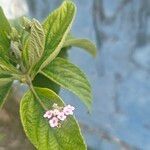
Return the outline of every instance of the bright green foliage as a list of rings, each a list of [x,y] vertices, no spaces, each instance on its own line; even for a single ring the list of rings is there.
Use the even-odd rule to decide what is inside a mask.
[[[30,70],[28,69],[32,67],[30,65],[29,62],[29,58],[28,54],[29,50],[29,34],[24,31],[24,33],[21,40],[22,40],[22,59],[23,63],[27,70]]]
[[[3,55],[3,57],[8,58],[5,56],[8,56],[9,51],[8,51],[10,47],[10,39],[8,37],[11,30],[10,25],[3,12],[2,8],[0,6],[0,55]]]
[[[96,47],[91,41],[90,41],[87,39],[82,39],[70,38],[72,39],[67,39],[64,44],[64,47],[73,46],[85,49],[85,50],[91,54],[91,55],[96,56],[96,50],[97,52]]]
[[[49,121],[42,117],[44,116],[45,111],[42,107],[37,101],[32,92],[28,91],[24,96],[22,99],[21,104],[20,110],[21,118],[22,123],[27,136],[38,150],[84,150],[87,148],[86,147],[83,140],[77,123],[73,117],[69,117],[66,121],[64,121],[60,128],[51,128],[48,122]],[[56,95],[53,91],[47,89],[41,88],[37,88],[35,89],[42,101],[48,109],[51,109],[53,104],[56,103],[60,106],[64,105],[60,97]]]
[[[43,68],[47,65],[58,55],[69,32],[71,28],[71,26],[73,22],[76,11],[76,8],[74,4],[70,1],[65,1],[61,6],[61,7],[57,9],[51,14],[47,17],[43,24],[43,26],[46,36],[45,50],[42,58],[39,62],[35,67],[33,72],[35,72],[34,74],[38,71]]]
[[[3,106],[4,102],[6,99],[8,95],[11,88],[12,82],[11,78],[12,76],[8,74],[0,74],[0,108]]]
[[[45,46],[45,35],[44,30],[41,24],[35,19],[33,19],[33,21],[29,24],[31,25],[30,30],[30,34],[27,34],[25,35],[23,40],[24,44],[23,50],[23,54],[22,57],[23,55],[24,65],[25,63],[27,67],[28,66],[30,65],[29,69],[31,70],[35,65],[41,58],[43,54]],[[25,26],[27,26],[26,23]],[[25,17],[24,18],[25,20]]]
[[[61,58],[56,58],[46,67],[40,72],[48,78],[49,78],[53,81],[65,88],[66,88],[76,94],[85,104],[88,108],[90,111],[92,100],[91,88],[89,83],[84,74],[84,73],[81,72],[79,68],[77,68],[77,67],[66,60]]]
[[[45,41],[45,36],[44,31],[41,25],[38,21],[34,19],[31,25],[31,31],[29,39],[29,46],[27,50],[28,50],[29,63],[31,66],[36,64],[40,59],[41,58],[44,51]]]
[[[37,87],[41,87],[46,88],[53,89],[54,92],[58,94],[60,90],[60,86],[59,85],[48,78],[41,74],[39,74],[34,78],[33,83],[33,85]]]
[[[1,72],[8,71],[6,72],[14,73],[18,73],[19,71],[7,60],[3,59],[2,55],[1,57],[0,55],[0,68]]]
[[[0,9],[0,107],[2,107],[14,80],[18,80],[22,83],[27,84],[29,88],[28,92],[24,96],[21,101],[20,114],[23,127],[28,138],[38,150],[85,150],[87,149],[81,134],[78,124],[73,116],[69,116],[61,123],[61,127],[55,126],[53,129],[49,124],[47,119],[43,117],[44,113],[49,109],[51,109],[54,103],[58,104],[60,106],[64,106],[64,103],[58,95],[61,86],[71,91],[79,97],[83,103],[87,106],[88,110],[91,110],[92,98],[92,94],[90,85],[83,72],[77,67],[65,59],[68,58],[67,52],[70,47],[73,46],[79,47],[85,49],[95,57],[96,51],[96,47],[89,41],[85,39],[76,39],[71,37],[70,31],[76,12],[76,6],[71,0],[65,0],[61,6],[50,14],[42,24],[35,19],[30,20],[23,16],[22,24],[14,22],[10,25],[1,8]],[[38,88],[33,87],[38,85]],[[54,115],[55,117],[59,117]]]

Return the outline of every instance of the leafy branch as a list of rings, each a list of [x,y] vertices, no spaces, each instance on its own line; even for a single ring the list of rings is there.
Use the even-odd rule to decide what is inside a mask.
[[[91,87],[84,73],[76,66],[68,61],[66,55],[67,51],[73,46],[79,47],[85,50],[94,56],[96,55],[96,48],[93,43],[86,39],[78,39],[73,37],[70,32],[76,13],[76,7],[74,3],[68,0],[65,0],[59,8],[55,10],[41,23],[35,19],[30,20],[24,16],[15,28],[15,26],[11,26],[4,14],[2,8],[0,8],[0,64],[0,107],[2,107],[13,85],[13,81],[16,80],[28,85],[29,89],[25,94],[21,100],[20,107],[20,114],[21,120],[25,133],[33,145],[39,150],[74,150],[76,149],[83,150],[87,149],[78,124],[76,120],[73,116],[70,116],[62,123],[60,128],[52,128],[43,116],[45,112],[46,112],[53,107],[54,103],[58,104],[62,108],[65,106],[64,101],[58,96],[60,87],[67,89],[79,97],[81,101],[85,104],[89,111],[91,111],[92,97]]]

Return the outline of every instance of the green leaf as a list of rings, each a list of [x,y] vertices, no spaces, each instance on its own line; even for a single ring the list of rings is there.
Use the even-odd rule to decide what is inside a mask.
[[[40,70],[50,63],[59,53],[62,47],[69,32],[73,22],[76,11],[76,8],[72,1],[65,1],[61,6],[49,15],[46,19],[43,24],[43,27],[45,31],[46,36],[45,49],[42,59],[41,59],[32,72],[33,76]]]
[[[36,75],[33,81],[32,81],[34,86],[39,87],[43,87],[48,88],[52,90],[56,93],[58,94],[60,90],[60,85],[59,85],[43,75],[39,73],[39,74]],[[63,48],[60,52],[58,56],[59,57],[67,59],[68,57],[67,50],[69,49],[65,47],[66,48]]]
[[[31,68],[39,61],[44,51],[45,43],[45,35],[42,25],[36,20],[34,18],[31,24],[31,29],[29,37],[29,41],[28,45],[29,44],[27,49],[25,50],[28,50],[28,54],[30,67]]]
[[[30,68],[29,59],[28,53],[29,47],[28,49],[29,43],[29,34],[25,31],[23,32],[22,33],[22,40],[21,38],[22,47],[23,51],[22,49],[22,57],[23,63],[27,70]]]
[[[48,88],[52,90],[56,93],[58,94],[60,90],[60,86],[48,78],[41,74],[37,74],[33,81],[33,85],[37,87],[39,87]]]
[[[84,74],[80,71],[80,69],[66,60],[61,58],[56,58],[46,67],[40,72],[48,78],[55,82],[61,86],[71,91],[79,97],[82,101],[88,108],[90,110],[92,102],[92,94],[90,85]]]
[[[8,95],[11,88],[12,82],[11,78],[10,80],[11,75],[6,74],[8,75],[4,74],[0,74],[0,107],[1,109]]]
[[[9,23],[5,16],[3,11],[1,7],[0,8],[0,51],[1,55],[6,56],[4,55],[8,55],[10,46],[10,39],[8,37],[9,33],[10,35],[11,29],[10,25]]]
[[[16,74],[20,72],[18,71],[17,68],[14,67],[9,61],[4,59],[4,58],[0,56],[0,70],[3,71],[7,71],[11,73],[16,73]]]
[[[87,39],[82,39],[70,38],[72,39],[67,39],[64,44],[64,47],[74,46],[77,47],[85,49],[85,50],[95,57],[96,55],[97,49],[95,45],[90,41]]]
[[[69,117],[63,122],[62,123],[60,128],[51,128],[48,122],[48,120],[43,117],[43,116],[45,112],[43,108],[37,100],[32,93],[32,92],[28,91],[24,96],[22,99],[21,104],[20,111],[21,119],[23,126],[24,129],[27,136],[35,147],[39,150],[86,150],[86,147],[82,138],[79,127],[77,123],[73,117]],[[36,91],[41,100],[45,106],[49,109],[51,109],[54,103],[56,103],[60,106],[64,106],[64,105],[60,97],[50,90],[42,88],[35,88]]]
[[[7,73],[2,73],[1,71],[0,76],[0,86],[2,86],[6,84],[7,84],[7,83],[12,81],[12,79],[11,79],[13,76]]]

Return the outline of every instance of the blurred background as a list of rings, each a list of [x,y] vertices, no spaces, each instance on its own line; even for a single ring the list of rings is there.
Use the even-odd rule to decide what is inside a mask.
[[[85,108],[75,96],[65,90],[61,90],[60,94],[66,102],[68,102],[76,106],[76,115],[82,128],[82,131],[88,145],[88,150],[150,150],[150,0],[74,0],[78,9],[76,19],[72,31],[74,36],[88,38],[97,44],[98,51],[96,58],[93,58],[83,50],[75,48],[69,51],[69,59],[83,70],[87,75],[92,85],[94,98],[93,99],[93,111],[91,115],[88,114]],[[20,121],[17,117],[18,102],[14,102],[22,94],[15,92],[18,87],[17,83],[13,90],[14,95],[10,97],[12,104],[8,102],[0,113],[0,150],[32,150],[34,149],[22,133],[22,128],[20,125]],[[61,3],[61,0],[0,0],[0,6],[2,6],[7,17],[11,19],[24,15],[24,14],[42,20],[54,9]]]

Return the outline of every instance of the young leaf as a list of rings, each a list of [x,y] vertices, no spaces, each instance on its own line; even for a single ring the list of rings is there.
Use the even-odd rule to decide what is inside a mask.
[[[96,55],[97,50],[95,45],[90,41],[87,39],[82,39],[70,38],[72,39],[67,39],[64,44],[63,46],[65,47],[72,46],[73,46],[85,49],[85,50],[95,57]]]
[[[29,43],[28,48],[25,49],[29,52],[26,53],[28,53],[29,61],[30,66],[34,66],[40,59],[44,51],[45,41],[45,35],[42,25],[36,20],[34,18],[31,24],[31,29],[29,37]]]
[[[86,148],[77,123],[73,117],[69,117],[63,122],[62,123],[60,128],[51,128],[48,122],[48,120],[43,117],[45,111],[43,108],[34,96],[31,91],[28,91],[24,96],[22,99],[21,104],[20,111],[21,119],[23,126],[24,129],[27,136],[35,147],[39,150],[86,150]],[[42,102],[48,109],[52,109],[53,104],[56,103],[60,106],[64,105],[62,101],[59,96],[54,93],[53,91],[46,89],[39,88],[35,88],[36,91]]]
[[[1,109],[3,105],[5,100],[7,97],[11,88],[12,82],[11,78],[10,80],[11,75],[0,74],[0,107]]]
[[[22,40],[21,38],[22,46],[22,60],[24,65],[27,70],[30,68],[29,59],[28,50],[29,52],[29,35],[25,30],[22,34]]]
[[[44,20],[43,26],[46,35],[45,50],[43,54],[42,59],[37,64],[32,72],[33,76],[41,69],[45,67],[47,65],[58,55],[69,32],[75,15],[76,9],[75,5],[70,1],[65,1],[61,6],[61,7],[57,9],[49,15],[45,21]]]
[[[71,91],[77,95],[88,108],[90,110],[92,102],[92,98],[91,89],[90,85],[84,74],[80,71],[80,69],[66,60],[58,57],[59,58],[56,58],[47,66],[40,72],[48,78],[55,82],[61,86]]]
[[[11,29],[10,25],[9,23],[5,16],[3,11],[1,7],[0,8],[0,51],[1,55],[6,56],[4,55],[8,55],[10,46],[10,39],[8,37],[9,33],[10,35]]]

